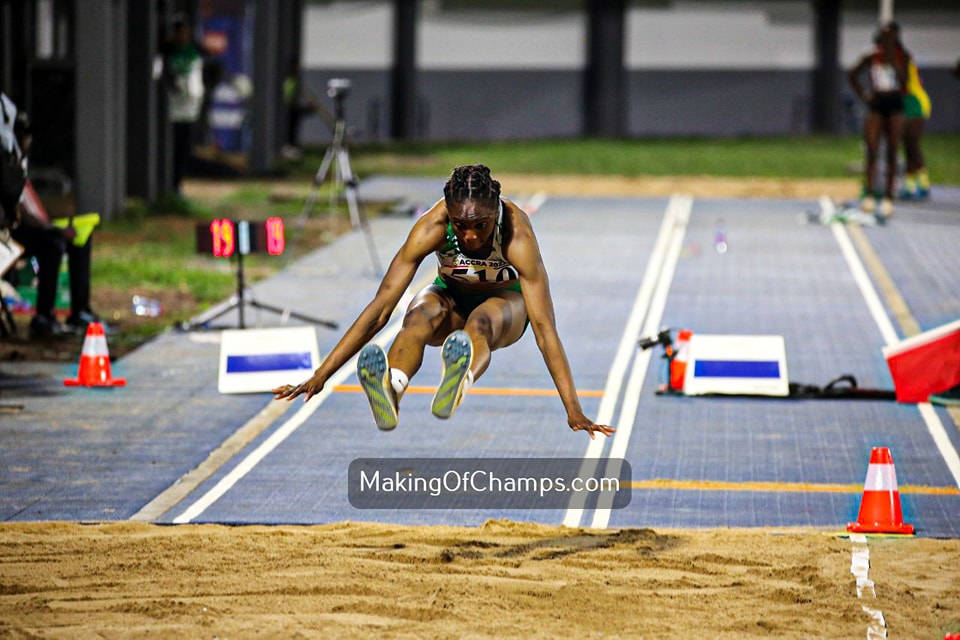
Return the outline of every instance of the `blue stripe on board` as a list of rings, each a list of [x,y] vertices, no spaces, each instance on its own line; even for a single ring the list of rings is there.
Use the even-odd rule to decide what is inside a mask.
[[[243,355],[231,355],[227,357],[226,373],[241,373],[313,369],[310,352],[301,352],[299,353],[253,354]]]
[[[727,360],[696,360],[694,370],[694,377],[741,378],[780,378],[779,361],[749,361]]]

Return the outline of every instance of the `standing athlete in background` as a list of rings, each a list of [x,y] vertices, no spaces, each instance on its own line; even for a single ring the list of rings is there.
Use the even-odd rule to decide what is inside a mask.
[[[904,118],[904,91],[907,84],[908,55],[898,46],[897,33],[888,23],[881,27],[875,38],[875,48],[861,58],[849,72],[848,79],[853,91],[869,107],[864,123],[864,136],[866,160],[861,208],[867,212],[873,212],[876,208],[874,179],[881,137],[886,140],[886,174],[880,213],[887,216],[893,213],[893,202],[897,168],[897,152],[903,132]],[[866,88],[861,84],[860,77],[866,72],[869,82]]]
[[[451,418],[470,385],[488,369],[492,351],[516,343],[529,323],[566,411],[568,425],[573,431],[585,430],[593,439],[595,431],[608,436],[614,432],[612,427],[594,424],[582,411],[565,352],[557,331],[548,278],[529,217],[513,203],[500,197],[500,183],[492,179],[485,165],[456,166],[444,187],[444,197],[419,219],[391,263],[376,294],[310,379],[296,386],[286,385],[272,390],[276,398],[292,399],[303,394],[305,402],[322,390],[330,376],[359,351],[358,375],[379,429],[390,430],[397,426],[399,402],[413,375],[420,369],[426,345],[442,346],[443,374],[431,408],[438,418]],[[425,257],[436,254],[440,272],[434,282],[419,292],[407,308],[402,327],[387,354],[377,345],[368,343],[384,327]]]
[[[906,165],[903,188],[899,196],[904,199],[924,199],[929,197],[930,183],[921,144],[924,127],[931,114],[931,101],[923,86],[917,66],[914,59],[902,44],[899,24],[894,22],[890,25],[897,37],[898,46],[908,60],[906,91],[904,97],[904,142]]]

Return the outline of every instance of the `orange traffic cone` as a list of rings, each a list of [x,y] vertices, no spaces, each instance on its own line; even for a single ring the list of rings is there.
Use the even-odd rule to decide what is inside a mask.
[[[683,392],[686,369],[689,356],[689,342],[693,334],[692,330],[684,329],[678,332],[677,337],[677,345],[676,354],[670,362],[670,379],[669,386],[672,391]]]
[[[74,379],[65,378],[63,382],[65,386],[100,386],[104,387],[125,386],[127,380],[123,378],[112,379],[110,361],[103,325],[97,322],[89,323],[83,345],[79,365],[78,377]]]
[[[857,522],[847,524],[847,531],[859,533],[877,533],[914,534],[914,525],[904,523],[902,513],[893,459],[889,449],[884,447],[877,447],[872,449],[861,503]]]

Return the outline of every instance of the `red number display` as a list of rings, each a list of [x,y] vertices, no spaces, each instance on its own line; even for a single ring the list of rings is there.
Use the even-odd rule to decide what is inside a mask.
[[[236,245],[236,238],[234,225],[232,221],[228,219],[214,219],[210,225],[210,229],[213,243],[212,252],[214,257],[231,257],[235,251]]]
[[[196,238],[196,249],[200,253],[219,258],[230,258],[236,254],[265,253],[275,256],[282,255],[286,249],[284,221],[279,217],[274,216],[262,222],[251,222],[227,219],[215,219],[208,223],[198,223],[195,228]]]
[[[282,219],[278,217],[272,217],[267,219],[265,223],[266,235],[266,247],[268,255],[282,255],[285,249],[284,224]]]

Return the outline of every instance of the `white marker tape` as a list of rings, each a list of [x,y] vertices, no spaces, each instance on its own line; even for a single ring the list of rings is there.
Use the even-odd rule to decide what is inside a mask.
[[[876,598],[875,582],[869,578],[870,558],[869,548],[867,544],[867,537],[863,534],[853,534],[849,536],[852,544],[851,572],[856,578],[857,598],[863,598],[865,594],[869,597]],[[884,616],[881,611],[862,605],[862,610],[870,616],[871,620],[866,633],[868,640],[887,638],[887,633]]]

